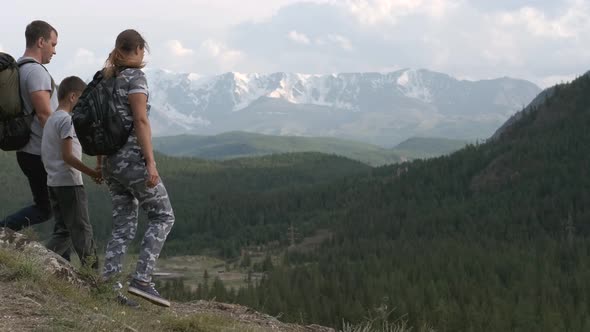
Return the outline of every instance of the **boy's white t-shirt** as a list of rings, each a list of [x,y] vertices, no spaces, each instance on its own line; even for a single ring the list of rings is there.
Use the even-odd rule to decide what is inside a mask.
[[[76,186],[83,185],[82,175],[81,172],[66,164],[62,156],[62,141],[65,139],[72,139],[72,151],[74,156],[81,160],[82,156],[82,149],[76,135],[70,114],[62,110],[58,110],[49,117],[43,130],[41,149],[41,154],[43,163],[48,175],[47,178],[47,185],[51,187],[72,186]]]

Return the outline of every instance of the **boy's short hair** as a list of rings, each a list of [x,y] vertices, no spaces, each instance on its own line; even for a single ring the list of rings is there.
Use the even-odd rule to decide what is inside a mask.
[[[58,98],[60,101],[65,99],[69,94],[74,93],[82,93],[86,87],[86,83],[76,76],[71,76],[62,80],[59,86],[58,93]]]
[[[33,47],[39,38],[43,37],[46,41],[50,38],[52,30],[57,36],[57,30],[48,23],[40,20],[36,20],[27,25],[25,32],[26,43],[26,47],[29,48]]]

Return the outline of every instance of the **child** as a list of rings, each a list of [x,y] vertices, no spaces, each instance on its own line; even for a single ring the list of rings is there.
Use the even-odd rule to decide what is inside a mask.
[[[42,138],[41,150],[42,160],[47,173],[47,183],[50,201],[55,221],[54,231],[51,238],[46,245],[47,248],[59,254],[63,254],[72,246],[84,266],[89,266],[96,271],[98,267],[98,261],[93,236],[93,232],[88,215],[88,204],[81,173],[88,175],[98,183],[102,182],[100,171],[88,167],[81,161],[82,150],[74,129],[71,117],[71,113],[86,85],[80,78],[73,76],[64,79],[59,86],[58,93],[59,105],[57,111],[50,116],[45,125]]]

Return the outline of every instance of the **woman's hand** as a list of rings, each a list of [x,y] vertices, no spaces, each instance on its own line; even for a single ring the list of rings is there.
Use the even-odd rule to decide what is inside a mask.
[[[102,170],[101,166],[97,166],[94,170],[95,172],[93,176],[91,176],[93,180],[96,184],[100,185],[102,184],[104,180],[102,176]]]
[[[147,167],[148,176],[146,181],[146,185],[148,188],[152,188],[156,186],[160,181],[159,173],[158,172],[155,163],[153,164],[148,164]]]

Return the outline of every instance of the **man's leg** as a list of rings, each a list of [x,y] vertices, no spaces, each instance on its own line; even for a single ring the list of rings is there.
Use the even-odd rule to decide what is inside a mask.
[[[50,219],[52,215],[47,185],[47,175],[40,156],[35,155],[23,152],[16,152],[17,161],[22,171],[27,178],[32,192],[34,204],[24,208],[0,221],[0,226],[9,228],[15,231],[19,231],[23,228],[44,222]]]

